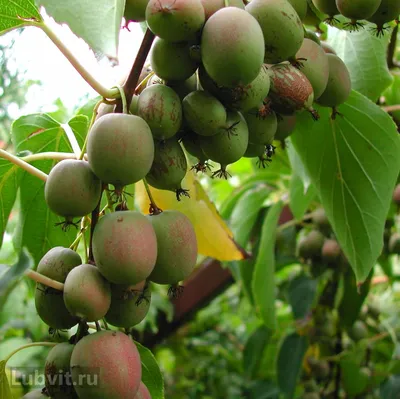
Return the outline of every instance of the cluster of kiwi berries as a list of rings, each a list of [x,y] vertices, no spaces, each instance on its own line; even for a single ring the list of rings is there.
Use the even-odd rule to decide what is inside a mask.
[[[313,5],[315,6],[317,10],[326,15],[325,21],[331,24],[340,23],[336,16],[341,15],[350,21],[343,23],[343,27],[347,27],[351,30],[358,30],[359,28],[364,26],[363,20],[374,24],[376,26],[372,29],[379,36],[383,34],[385,30],[390,28],[385,24],[398,19],[400,12],[400,2],[397,0],[368,0],[364,1],[354,0],[312,0]]]
[[[150,56],[150,75],[142,82],[132,100],[129,112],[142,118],[150,125],[155,141],[155,159],[147,178],[149,184],[157,188],[177,191],[178,196],[183,194],[179,178],[185,174],[186,160],[181,147],[198,160],[193,168],[197,171],[207,171],[210,159],[221,167],[211,175],[225,178],[229,175],[226,167],[243,157],[258,158],[259,165],[265,167],[274,153],[273,140],[284,141],[295,128],[297,112],[308,110],[315,120],[320,117],[312,106],[314,101],[323,106],[334,108],[345,102],[352,90],[349,73],[344,63],[328,46],[323,46],[315,33],[305,30],[302,22],[307,15],[307,0],[254,0],[250,2],[239,0],[154,0],[130,1],[126,3],[125,18],[129,21],[146,21],[148,27],[156,36]]]
[[[149,216],[127,208],[125,187],[151,175],[151,168],[154,168],[155,150],[153,132],[146,121],[137,115],[111,113],[100,116],[93,125],[89,133],[87,145],[87,160],[64,160],[56,164],[49,173],[44,189],[46,203],[51,211],[64,218],[63,229],[76,222],[77,218],[91,219],[92,234],[89,249],[85,255],[85,263],[77,252],[71,248],[55,247],[46,253],[39,263],[37,270],[44,278],[43,282],[37,283],[35,294],[35,304],[38,315],[53,331],[66,330],[78,325],[77,333],[71,337],[68,343],[60,343],[51,350],[46,361],[46,386],[43,390],[28,394],[27,398],[50,397],[54,399],[77,398],[131,398],[142,399],[151,397],[146,388],[141,382],[141,362],[137,348],[129,335],[130,329],[144,319],[149,309],[151,298],[151,283],[170,285],[170,292],[177,293],[182,288],[177,285],[193,271],[197,258],[197,242],[194,228],[188,217],[180,212],[172,210],[163,211],[153,205]],[[98,385],[85,384],[81,377],[85,370],[98,370]],[[61,290],[46,285],[45,277],[64,285]],[[103,210],[99,211],[103,193],[107,193],[108,203]],[[89,334],[89,322],[94,322],[97,332]],[[108,323],[124,332],[108,329]],[[171,161],[170,154],[166,152],[167,160]]]

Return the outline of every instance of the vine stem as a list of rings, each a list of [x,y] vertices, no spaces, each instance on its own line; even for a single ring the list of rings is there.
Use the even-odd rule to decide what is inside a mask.
[[[25,24],[28,25],[35,26],[41,29],[50,39],[57,47],[61,52],[68,60],[71,64],[87,83],[98,93],[102,96],[106,98],[119,98],[120,92],[115,88],[110,89],[104,86],[91,75],[84,67],[75,56],[70,49],[66,46],[49,26],[43,22],[33,21]]]
[[[1,149],[0,150],[0,157],[9,161],[25,170],[32,175],[37,177],[45,182],[47,181],[47,178],[49,176],[37,168],[31,165],[22,159],[8,152]]]
[[[162,211],[156,204],[151,192],[150,188],[146,180],[147,179],[143,179],[143,184],[144,182],[145,189],[150,201],[150,213],[154,215],[161,213]]]
[[[99,219],[99,217],[101,202],[104,190],[108,186],[104,185],[103,190],[98,203],[95,209],[92,211],[91,216],[90,233],[89,250],[88,263],[91,264],[95,264],[92,246],[93,240],[93,235],[95,227]]]
[[[129,109],[132,97],[138,84],[139,78],[142,70],[155,37],[155,35],[147,28],[140,47],[128,77],[123,87],[125,94],[127,102],[127,108]],[[119,101],[116,108],[115,112],[122,112],[122,103],[123,102]]]
[[[63,291],[64,287],[64,284],[52,279],[37,272],[32,270],[29,270],[25,272],[26,276],[39,283],[41,283],[47,286],[55,289],[61,291]]]
[[[42,153],[39,153],[30,155],[23,157],[19,158],[26,162],[32,162],[38,160],[59,160],[72,159],[76,159],[76,157],[74,153],[57,152],[46,152]]]
[[[9,355],[6,357],[5,362],[6,364],[10,359],[10,358],[20,351],[24,349],[37,346],[44,346],[53,347],[57,345],[59,343],[55,342],[34,342],[36,343],[32,343],[24,345],[15,350]]]
[[[382,109],[383,110],[387,112],[391,112],[400,111],[400,104],[395,105],[385,106],[381,107]]]

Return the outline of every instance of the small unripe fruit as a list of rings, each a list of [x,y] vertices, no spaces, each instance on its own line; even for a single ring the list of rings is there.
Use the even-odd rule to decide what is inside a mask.
[[[274,138],[275,134],[277,130],[277,118],[276,114],[272,110],[264,112],[263,107],[259,110],[255,109],[248,112],[243,115],[245,119],[248,127],[249,133],[249,142],[253,144],[259,144],[266,145],[271,144]]]
[[[305,236],[299,241],[298,250],[299,256],[306,259],[312,259],[310,258],[321,256],[321,253],[325,238],[322,233],[316,230],[313,230]]]
[[[340,14],[340,13],[336,5],[337,1],[335,0],[312,0],[313,5],[317,8],[316,9],[322,13],[326,14],[330,17]]]
[[[96,321],[104,317],[110,307],[111,299],[111,295],[110,284],[101,274],[95,265],[83,264],[73,269],[67,276],[64,286],[64,302],[69,312],[73,315],[89,322]]]
[[[146,8],[149,1],[150,0],[126,0],[125,7],[124,16],[127,21],[131,21],[140,22],[145,21],[146,17]]]
[[[295,10],[299,17],[302,22],[305,17],[306,17],[307,11],[307,0],[288,0],[289,2]]]
[[[69,159],[61,161],[53,167],[48,176],[45,186],[45,199],[48,206],[53,212],[68,219],[76,217],[82,217],[92,212],[99,202],[101,191],[101,183],[97,176],[93,173],[87,161]]]
[[[129,336],[121,332],[108,330],[98,332],[84,337],[77,343],[71,357],[71,363],[72,379],[79,398],[92,399],[125,399],[134,397],[139,389],[142,374],[140,356],[136,346]],[[87,375],[90,370],[97,375],[90,375],[86,378],[82,378],[83,375]],[[97,378],[98,384],[92,383]]]
[[[354,21],[366,19],[372,16],[378,9],[381,3],[381,0],[364,0],[361,2],[354,0],[336,0],[336,4],[339,11],[342,15]]]
[[[148,312],[151,300],[151,289],[146,287],[146,283],[144,281],[135,285],[121,285],[111,284],[111,305],[105,317],[106,321],[114,326],[128,328],[137,325],[144,319]]]
[[[138,212],[132,211],[120,211],[105,215],[100,219],[95,228],[93,236],[93,253],[96,265],[106,279],[115,284],[136,284],[146,279],[150,274],[154,267],[157,256],[157,242],[155,233],[151,224],[145,216]]]
[[[249,142],[245,153],[243,156],[243,157],[250,158],[261,157],[264,155],[265,151],[265,146],[263,145],[257,144],[253,144]]]
[[[87,147],[88,161],[93,171],[103,182],[112,184],[117,187],[122,187],[129,184],[132,184],[142,179],[147,173],[150,168],[154,155],[154,146],[151,131],[147,123],[141,118],[135,115],[121,114],[108,114],[96,121],[89,132]]]
[[[263,63],[264,51],[264,43],[263,34],[261,29],[255,18],[245,11],[235,7],[227,7],[219,10],[209,18],[204,27],[201,40],[201,55],[203,64],[205,69],[211,78],[220,86],[233,87],[243,84],[248,84],[256,78]]]
[[[369,334],[368,333],[368,329],[366,325],[363,321],[359,320],[358,319],[348,331],[348,333],[349,337],[355,341],[359,341],[359,340],[367,338]]]
[[[337,241],[332,239],[327,239],[324,243],[322,250],[322,256],[323,260],[329,263],[332,263],[336,261],[340,258],[341,254],[341,249]]]
[[[400,11],[400,2],[397,0],[382,0],[377,10],[371,17],[367,18],[368,21],[376,24],[377,36],[383,34],[384,28],[384,24],[393,20],[399,17]]]
[[[45,363],[45,383],[47,391],[51,398],[56,399],[77,399],[78,397],[73,385],[71,384],[70,375],[70,361],[74,346],[74,345],[67,343],[60,343],[53,347],[48,354]]]
[[[147,216],[154,228],[157,238],[158,251],[156,264],[148,279],[159,284],[176,284],[188,277],[195,267],[197,258],[197,240],[193,225],[187,217],[183,213],[172,210],[167,210],[157,215]]]
[[[325,210],[322,208],[317,208],[312,214],[312,221],[316,226],[321,231],[325,232],[330,230],[330,223],[326,214]]]
[[[345,102],[348,98],[351,92],[351,81],[349,72],[343,61],[337,56],[333,54],[327,54],[329,65],[329,76],[327,85],[323,93],[316,102],[322,106],[335,107]]]

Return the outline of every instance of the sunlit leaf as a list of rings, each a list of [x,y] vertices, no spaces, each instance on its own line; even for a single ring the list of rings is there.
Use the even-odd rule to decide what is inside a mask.
[[[283,206],[283,202],[276,202],[269,210],[264,220],[261,232],[260,245],[254,270],[252,285],[252,289],[257,311],[266,326],[272,330],[276,329],[275,298],[275,280],[274,276],[275,270],[275,259],[274,255],[276,231],[279,219]]]
[[[348,101],[339,107],[340,114],[334,121],[330,117],[331,110],[318,107],[322,119],[315,123],[307,114],[300,114],[297,127],[291,139],[305,166],[318,193],[337,238],[354,271],[359,282],[364,281],[375,264],[383,246],[383,233],[386,216],[388,212],[394,187],[400,168],[400,139],[392,119],[377,106],[359,93],[353,92]]]
[[[27,20],[32,20],[41,21],[41,17],[36,6],[34,1],[30,0],[0,0],[0,34],[2,34],[9,30],[23,26],[25,23],[24,19]]]
[[[36,0],[37,5],[45,7],[47,13],[55,19],[59,24],[66,23],[75,34],[85,40],[92,49],[105,55],[112,58],[116,58],[121,24],[125,5],[125,0],[70,0],[66,2],[57,0]]]
[[[163,376],[160,370],[157,362],[151,351],[143,346],[137,342],[135,342],[139,352],[142,364],[142,380],[148,389],[150,393],[152,399],[164,399],[164,383]]]

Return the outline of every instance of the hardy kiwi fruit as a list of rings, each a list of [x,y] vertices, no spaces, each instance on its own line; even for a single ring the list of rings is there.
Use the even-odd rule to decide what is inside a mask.
[[[323,247],[322,248],[322,257],[325,262],[332,263],[336,261],[340,258],[342,252],[340,246],[336,240],[332,239],[327,239],[324,243]]]
[[[244,10],[234,7],[227,7],[219,10],[212,15],[207,21],[202,32],[201,43],[201,56],[204,67],[209,76],[220,86],[231,87],[235,87],[242,84],[247,85],[256,78],[263,63],[264,51],[264,43],[263,34],[260,27],[255,18]]]
[[[154,267],[157,256],[157,239],[152,225],[144,215],[135,211],[119,211],[106,215],[100,219],[95,228],[93,236],[93,253],[95,262],[99,270],[108,281],[115,284],[136,284],[146,279],[150,274]]]
[[[271,110],[264,111],[263,107],[260,110],[256,109],[249,111],[243,115],[247,123],[249,134],[249,142],[253,144],[260,144],[264,145],[271,144],[274,138],[275,134],[277,130],[277,118],[275,113]]]
[[[366,19],[374,15],[381,3],[381,0],[362,0],[364,1],[356,0],[336,0],[336,4],[338,9],[341,14],[347,18],[351,19],[351,23],[352,25],[356,24],[356,21]]]
[[[151,31],[157,36],[170,42],[185,42],[195,40],[205,21],[205,14],[204,9],[200,0],[150,0],[146,9],[146,22]]]
[[[144,319],[148,312],[151,300],[151,291],[144,281],[135,285],[121,285],[111,284],[111,305],[105,317],[106,321],[114,326],[128,328],[137,325]]]
[[[181,127],[182,121],[182,108],[180,99],[173,89],[167,86],[160,84],[154,84],[149,86],[140,94],[138,102],[138,115],[144,119],[149,125],[154,138],[160,140],[165,140],[175,135]]]
[[[136,346],[130,336],[118,331],[104,330],[86,336],[79,340],[72,353],[70,365],[71,365],[72,379],[79,397],[87,399],[124,399],[135,397],[140,385],[142,373],[140,356]],[[82,379],[82,374],[87,375],[88,371],[92,370],[97,375],[88,375],[87,378]],[[97,378],[97,384],[94,384],[95,378]]]
[[[148,279],[159,284],[168,284],[173,285],[178,283],[188,277],[195,267],[197,258],[197,240],[193,225],[186,215],[178,211],[172,210],[167,210],[159,214],[148,216],[148,218],[152,224],[157,237],[157,241],[158,251],[156,264]]]
[[[274,138],[277,140],[283,141],[288,137],[289,137],[294,130],[296,126],[296,119],[297,121],[296,115],[290,115],[288,116],[284,115],[280,115],[277,122],[277,130]]]
[[[261,144],[253,144],[249,142],[245,153],[243,156],[247,158],[249,158],[262,157],[265,151],[265,146]]]
[[[286,0],[252,0],[246,7],[247,11],[256,18],[260,25],[263,33],[265,44],[265,50],[264,61],[269,64],[274,64],[294,58],[301,45],[304,38],[304,29],[301,21],[293,6]]]
[[[102,276],[97,267],[87,264],[83,264],[73,269],[68,275],[64,284],[64,302],[69,312],[73,315],[89,322],[96,321],[104,317],[110,306],[111,300],[111,292],[109,282]]]
[[[326,14],[330,17],[340,14],[340,13],[337,6],[337,1],[335,0],[312,0],[312,2],[316,9],[322,13]]]
[[[377,10],[371,17],[367,18],[368,21],[376,24],[376,31],[378,36],[382,35],[385,29],[384,25],[388,22],[392,21],[398,18],[400,13],[400,2],[397,0],[382,0]],[[367,1],[373,1],[369,0]]]
[[[337,56],[333,54],[327,54],[329,66],[329,76],[327,85],[322,95],[316,101],[319,105],[330,107],[336,107],[345,102],[351,93],[351,81],[349,72],[343,61]]]
[[[71,384],[70,375],[70,359],[75,345],[65,342],[64,343],[60,343],[53,347],[48,354],[45,363],[45,384],[47,391],[51,398],[56,399],[77,399],[78,397],[73,385]]]
[[[289,2],[295,10],[299,17],[302,22],[305,17],[306,17],[307,13],[307,0],[288,0]]]
[[[190,128],[197,134],[205,136],[211,136],[221,132],[221,129],[225,127],[227,114],[224,106],[219,100],[207,92],[200,89],[189,94],[184,98],[182,103],[184,116],[185,120]]]
[[[93,211],[97,205],[99,201],[101,193],[101,182],[97,176],[93,173],[87,161],[69,159],[61,161],[52,168],[45,184],[45,199],[48,206],[53,212],[70,220],[75,217],[81,217],[86,215]]]
[[[328,83],[329,73],[329,65],[327,56],[321,46],[309,39],[304,39],[303,43],[296,56],[299,59],[305,59],[302,63],[301,71],[308,79],[312,86],[314,94],[314,99],[318,99],[324,91]]]
[[[146,8],[148,4],[149,0],[126,0],[125,5],[124,16],[127,21],[131,21],[140,22],[145,21],[146,17]]]
[[[152,399],[149,391],[146,385],[142,382],[141,381],[139,388],[139,389],[134,399]]]
[[[320,232],[316,230],[313,230],[305,236],[301,238],[298,244],[298,253],[301,258],[308,259],[321,256],[322,247],[323,247],[325,239],[324,235]]]
[[[134,183],[140,180],[146,175],[150,168],[154,155],[154,146],[151,131],[148,124],[141,118],[135,115],[121,114],[108,114],[96,121],[89,133],[87,145],[87,151],[89,164],[93,171],[103,182],[113,184],[116,188],[120,188],[126,185]]]

